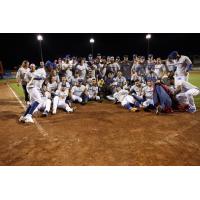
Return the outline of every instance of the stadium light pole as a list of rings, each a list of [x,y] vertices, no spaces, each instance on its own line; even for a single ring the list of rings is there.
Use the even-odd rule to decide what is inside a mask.
[[[43,63],[43,58],[42,45],[43,37],[40,33],[38,36],[37,34],[37,39],[39,42],[40,50],[41,60]]]
[[[147,34],[146,36],[147,42],[147,56],[148,56],[150,49],[150,44],[151,34]]]
[[[90,38],[89,43],[90,41],[91,47],[92,55],[93,57],[93,46],[95,41],[94,38]]]

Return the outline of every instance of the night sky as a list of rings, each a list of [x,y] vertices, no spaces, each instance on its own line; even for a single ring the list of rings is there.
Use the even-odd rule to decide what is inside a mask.
[[[46,33],[41,35],[43,35],[44,39],[42,43],[43,49],[44,61],[49,60],[53,61],[54,59],[59,57],[63,57],[67,54],[74,56],[87,56],[91,51],[91,47],[89,41],[92,35],[95,40],[94,49],[94,55],[97,53],[101,53],[102,55],[115,56],[122,56],[127,53],[132,59],[132,55],[135,53],[139,55],[147,55],[147,41],[145,38],[145,34],[124,34],[114,33],[110,34],[106,33],[104,34],[100,34],[96,33],[92,34],[88,33],[88,34],[48,34]],[[40,58],[39,43],[36,38],[37,34],[35,33],[33,34],[0,34],[0,60],[3,62],[4,68],[11,68],[15,66],[19,66],[21,64],[22,60],[27,59],[31,62],[38,64]],[[200,34],[153,34],[152,32],[152,37],[150,41],[150,53],[153,53],[156,57],[160,56],[164,59],[172,50],[176,50],[185,55],[191,55],[196,54],[200,55]]]

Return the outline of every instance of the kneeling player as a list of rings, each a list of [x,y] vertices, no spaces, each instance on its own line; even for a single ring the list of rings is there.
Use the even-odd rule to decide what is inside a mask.
[[[56,90],[55,96],[53,100],[53,109],[52,114],[56,114],[57,110],[57,108],[60,108],[69,113],[73,112],[74,110],[74,109],[70,107],[68,103],[66,103],[66,99],[68,95],[68,88],[66,88],[66,85],[61,86],[57,91]]]

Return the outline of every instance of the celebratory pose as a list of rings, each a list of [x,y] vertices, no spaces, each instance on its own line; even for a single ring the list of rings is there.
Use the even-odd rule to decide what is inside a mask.
[[[38,106],[39,104],[43,102],[42,97],[43,97],[41,89],[45,78],[46,78],[46,73],[44,68],[44,64],[45,63],[41,62],[40,68],[37,69],[34,73],[32,78],[29,83],[28,83],[26,88],[30,97],[30,104],[23,115],[23,116],[20,117],[19,121],[21,122],[30,123],[34,123],[33,118],[32,120],[32,115],[35,110]]]

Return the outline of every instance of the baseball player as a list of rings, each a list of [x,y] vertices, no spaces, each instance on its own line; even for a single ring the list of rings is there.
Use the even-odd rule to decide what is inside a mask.
[[[68,113],[70,113],[74,111],[73,108],[70,107],[68,103],[66,103],[66,100],[69,94],[69,90],[66,86],[66,84],[62,83],[61,84],[58,90],[56,91],[55,96],[53,99],[53,109],[52,114],[56,114],[57,110],[57,108],[61,108],[62,109]]]
[[[86,73],[88,69],[87,65],[84,61],[84,59],[81,59],[79,64],[77,65],[76,69],[79,73],[81,79],[85,80],[86,76]]]
[[[79,79],[77,85],[73,86],[71,89],[71,98],[74,102],[77,101],[83,105],[87,103],[88,99],[88,94],[86,86],[82,84],[83,82],[83,80],[81,79]]]
[[[164,64],[162,64],[161,58],[157,58],[155,66],[154,71],[156,74],[158,78],[162,78],[165,73],[166,73],[166,69]]]
[[[166,67],[168,72],[170,72],[174,73],[176,70],[176,66],[174,60],[173,61],[171,57],[170,59],[169,55],[165,62]]]
[[[113,101],[114,101],[114,99],[113,95],[115,92],[117,86],[117,82],[115,82],[114,77],[114,76],[113,72],[109,72],[107,78],[105,80],[105,94],[107,99]]]
[[[33,118],[32,120],[32,115],[34,111],[42,101],[42,95],[43,97],[41,90],[43,82],[46,77],[46,73],[44,68],[44,64],[45,63],[41,62],[40,68],[37,69],[34,73],[32,78],[28,84],[27,85],[27,90],[30,97],[31,104],[28,107],[25,112],[23,116],[20,117],[19,121],[21,122],[30,123],[34,123]]]
[[[131,70],[132,66],[130,61],[128,59],[128,55],[124,55],[124,59],[120,64],[120,68],[122,72],[122,75],[126,78],[127,84],[129,84],[131,80]]]
[[[180,102],[178,103],[184,104],[188,104],[189,106],[188,112],[192,113],[196,112],[196,106],[194,100],[194,96],[200,95],[200,89],[197,87],[188,82],[183,80],[180,80],[176,82],[177,86],[175,93],[176,95],[176,99]]]
[[[146,63],[145,58],[144,56],[140,56],[142,57],[138,58],[137,62],[132,66],[132,73],[133,71],[132,76],[132,80],[134,80],[134,76],[138,76],[142,78],[139,79],[144,79],[146,70],[145,66],[146,68]]]
[[[36,68],[35,64],[30,64],[29,68],[31,69],[25,74],[25,75],[24,79],[26,83],[30,82],[30,81],[33,77],[34,73],[36,69]]]
[[[108,71],[110,71],[114,73],[116,75],[119,70],[120,70],[120,66],[117,62],[116,63],[114,58],[113,55],[110,59],[110,63],[111,62],[108,66]]]
[[[69,81],[73,87],[74,86],[77,85],[79,80],[83,80],[80,78],[80,76],[77,70],[74,75],[71,80],[72,81]]]
[[[154,71],[155,67],[155,65],[154,58],[152,54],[149,54],[148,57],[147,61],[146,72],[147,74],[151,72],[152,71]]]
[[[135,84],[130,88],[130,92],[133,96],[137,95],[136,96],[141,98],[142,100],[143,96],[143,89],[146,85],[143,83],[138,79],[136,81],[135,79]]]
[[[29,97],[28,93],[26,89],[27,81],[26,83],[25,77],[26,73],[28,73],[30,69],[29,68],[29,63],[26,59],[25,61],[23,61],[21,66],[20,67],[17,72],[16,77],[18,83],[18,87],[20,85],[22,86],[25,98],[26,105],[27,104],[29,104]]]
[[[98,87],[97,82],[95,78],[94,79],[93,77],[92,82],[91,84],[87,84],[86,87],[86,88],[88,92],[89,101],[90,100],[95,100],[100,101],[100,96],[98,96]]]
[[[127,85],[126,79],[123,75],[122,77],[122,72],[120,71],[117,72],[117,76],[115,79],[114,77],[114,81],[118,84],[116,85],[122,88]]]
[[[113,96],[116,102],[120,102],[122,106],[130,111],[134,112],[138,111],[138,109],[134,107],[135,100],[130,94],[129,96],[129,92],[127,90],[123,89],[122,90],[119,86],[118,88],[117,86],[116,91]]]
[[[53,69],[50,74],[50,77],[55,77],[56,82],[59,83],[60,82],[60,78],[58,74],[56,69]]]
[[[174,60],[174,63],[176,67],[175,75],[174,79],[175,77],[175,86],[177,86],[177,83],[179,80],[188,81],[189,76],[189,72],[192,68],[192,63],[190,59],[189,58],[189,57],[183,55],[179,55],[177,51],[174,51],[170,53],[169,58]]]
[[[50,81],[48,82],[47,83],[46,87],[45,96],[50,99],[53,95],[54,96],[55,93],[58,87],[58,83],[56,82],[56,78],[57,77],[54,76],[50,77]]]
[[[43,117],[47,117],[50,111],[51,107],[51,99],[49,99],[49,98],[45,96],[41,96],[41,101],[40,103],[34,111],[33,114],[34,114],[39,111],[42,112],[43,112],[42,115]]]
[[[142,93],[143,91],[143,96],[144,100],[142,104],[143,108],[147,108],[148,109],[150,107],[154,106],[153,97],[154,85],[152,80],[151,79],[147,79],[147,85],[143,88]]]
[[[88,65],[88,76],[93,77],[91,78],[95,78],[96,77],[96,73],[97,67],[93,62],[89,62],[87,63]]]
[[[58,87],[59,91],[64,84],[66,88],[67,90],[68,88],[68,92],[69,94],[69,90],[71,86],[70,85],[70,84],[65,76],[64,75],[61,79],[61,81],[58,85]]]

